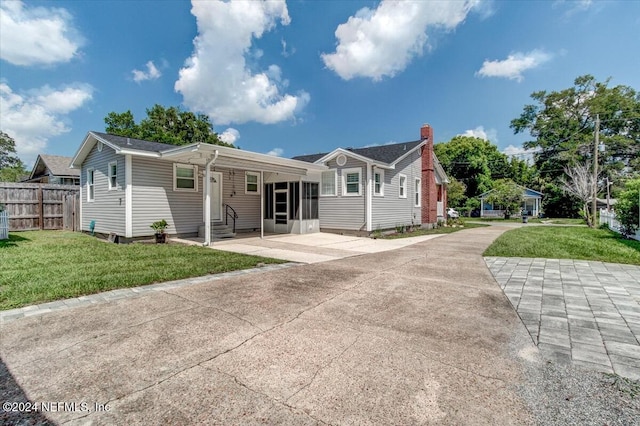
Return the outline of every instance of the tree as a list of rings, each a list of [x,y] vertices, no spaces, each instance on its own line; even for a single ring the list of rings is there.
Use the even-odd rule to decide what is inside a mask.
[[[560,179],[563,178],[565,169],[592,161],[596,116],[600,118],[600,141],[606,148],[599,156],[599,166],[602,171],[602,176],[617,184],[632,175],[638,173],[640,146],[640,94],[630,87],[621,85],[609,87],[610,79],[599,83],[592,75],[584,75],[575,79],[573,87],[559,91],[536,91],[530,96],[536,103],[525,106],[520,116],[512,121],[510,126],[516,134],[527,132],[534,138],[523,144],[524,148],[538,150],[534,155],[534,164],[542,181],[546,184],[556,185],[552,192],[560,197],[545,197],[544,205],[547,215],[554,215],[562,211],[577,211],[576,199],[566,192],[562,196]]]
[[[581,214],[589,227],[594,227],[594,222],[595,218],[591,218],[590,205],[593,196],[594,180],[594,176],[588,163],[566,168],[565,173],[566,177],[560,178],[560,183],[564,192],[573,196],[582,202],[582,207]]]
[[[503,207],[505,211],[505,219],[509,218],[510,215],[520,210],[521,207],[524,200],[523,189],[510,179],[500,179],[495,182],[493,189],[485,198],[489,203]]]
[[[14,139],[4,132],[0,131],[0,181],[9,182],[16,182],[20,180],[20,178],[28,173],[22,161],[17,156]]]
[[[450,182],[447,186],[447,205],[454,207],[462,207],[464,204],[467,198],[465,195],[466,185],[454,177],[449,177]]]
[[[166,108],[157,104],[150,108],[146,109],[147,117],[137,124],[130,110],[122,113],[110,112],[104,119],[106,125],[105,131],[112,134],[140,139],[149,140],[176,145],[186,145],[200,142],[226,146],[234,146],[220,140],[215,132],[208,116],[203,114],[195,114],[177,107],[170,107]]]
[[[633,235],[640,225],[640,205],[640,178],[628,180],[625,184],[625,190],[620,193],[618,197],[618,201],[616,205],[616,216],[622,227],[622,233],[626,236]]]

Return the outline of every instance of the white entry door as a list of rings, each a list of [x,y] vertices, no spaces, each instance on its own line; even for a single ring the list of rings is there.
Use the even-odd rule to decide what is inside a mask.
[[[222,203],[222,173],[218,172],[211,172],[210,198],[211,206],[211,221],[219,221],[223,220]]]

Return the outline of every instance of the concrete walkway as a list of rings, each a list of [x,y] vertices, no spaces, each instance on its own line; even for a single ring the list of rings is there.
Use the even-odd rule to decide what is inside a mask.
[[[487,257],[486,263],[525,325],[543,355],[548,359],[558,362],[568,362],[599,371],[615,374],[640,381],[640,266],[605,263],[601,262],[570,260]]]

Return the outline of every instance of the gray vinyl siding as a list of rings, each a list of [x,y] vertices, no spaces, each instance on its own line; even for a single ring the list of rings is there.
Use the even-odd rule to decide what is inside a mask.
[[[338,166],[334,159],[326,163],[329,169],[337,169],[337,196],[333,197],[320,197],[319,204],[320,227],[330,229],[361,230],[359,229],[366,225],[365,209],[366,191],[366,163],[347,156],[347,163],[343,166]],[[361,168],[361,177],[360,181],[361,189],[361,196],[343,196],[342,170],[353,168]]]
[[[390,229],[402,225],[409,225],[413,224],[418,225],[421,223],[421,208],[414,207],[415,187],[415,178],[421,178],[421,158],[418,150],[398,163],[395,170],[384,170],[384,196],[373,196],[372,203],[372,230],[379,230]],[[399,198],[399,188],[400,174],[407,176],[407,198]]]
[[[125,161],[124,156],[118,155],[109,147],[105,146],[100,153],[95,146],[83,162],[81,170],[82,200],[82,230],[90,231],[90,221],[95,221],[95,233],[115,233],[119,235],[125,235]],[[117,161],[117,188],[109,191],[108,176],[108,164],[113,161]],[[94,202],[87,202],[87,170],[94,168]]]
[[[158,220],[164,219],[169,223],[168,234],[195,234],[203,222],[204,180],[201,176],[198,180],[198,192],[173,191],[173,163],[151,159],[133,157],[132,162],[132,213],[133,237],[148,236],[153,234],[150,224]],[[222,203],[232,206],[239,216],[236,222],[236,230],[253,229],[260,229],[260,195],[245,194],[245,170],[215,169],[222,174]],[[201,168],[197,168],[200,175],[205,171]],[[224,221],[224,206],[222,212]]]

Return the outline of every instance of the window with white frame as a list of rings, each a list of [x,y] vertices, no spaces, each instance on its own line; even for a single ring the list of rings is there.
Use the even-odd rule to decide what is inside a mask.
[[[245,194],[260,194],[260,174],[256,172],[245,172]]]
[[[416,177],[415,182],[414,199],[414,203],[415,207],[420,207],[421,205],[421,179]]]
[[[377,196],[384,196],[384,171],[382,170],[377,170],[375,171],[374,172],[374,195]]]
[[[336,183],[337,179],[337,175],[336,170],[331,170],[322,172],[321,181],[321,191],[320,196],[337,196],[337,185]]]
[[[118,162],[114,161],[108,164],[109,189],[109,190],[113,190],[117,189],[117,163]]]
[[[94,169],[88,169],[86,173],[87,196],[87,201],[89,202],[93,202],[95,198],[94,185]]]
[[[407,198],[407,179],[406,175],[400,174],[399,177],[399,198]]]
[[[354,168],[352,169],[342,169],[343,185],[343,195],[348,196],[361,196],[361,176],[362,168]]]
[[[198,191],[197,172],[197,165],[182,164],[174,163],[174,191],[187,191],[196,192]]]

